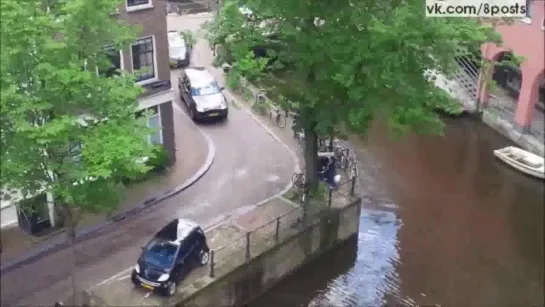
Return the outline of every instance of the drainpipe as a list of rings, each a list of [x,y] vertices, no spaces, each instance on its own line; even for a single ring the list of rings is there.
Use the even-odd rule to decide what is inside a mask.
[[[53,228],[56,226],[56,216],[55,205],[53,195],[51,192],[47,192],[46,195],[47,201],[48,213],[52,229]]]

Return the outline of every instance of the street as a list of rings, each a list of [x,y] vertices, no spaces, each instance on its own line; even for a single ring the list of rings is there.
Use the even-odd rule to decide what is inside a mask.
[[[231,106],[228,120],[222,123],[210,124],[200,124],[201,129],[211,138],[215,146],[216,154],[212,167],[204,177],[187,190],[136,216],[119,222],[96,237],[80,243],[76,247],[78,289],[83,290],[108,279],[113,275],[122,276],[132,267],[143,245],[158,229],[175,217],[182,216],[196,220],[205,228],[221,221],[230,215],[247,210],[257,203],[282,191],[290,181],[295,165],[291,155],[280,143],[271,136],[243,110]],[[1,276],[2,306],[31,305],[48,305],[69,294],[72,288],[70,279],[71,265],[71,250],[64,249]],[[212,59],[211,49],[200,39],[193,51],[192,66],[209,66]],[[190,121],[175,89],[177,98],[174,107],[174,115]],[[202,18],[193,18],[185,24],[195,29],[206,19]],[[173,88],[177,83],[177,72],[173,70]],[[182,151],[190,151],[192,148],[177,148]],[[176,25],[179,30],[183,22]]]

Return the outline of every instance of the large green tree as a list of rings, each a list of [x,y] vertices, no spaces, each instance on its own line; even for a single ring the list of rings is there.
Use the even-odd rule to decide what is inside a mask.
[[[134,31],[112,15],[124,1],[100,0],[2,0],[1,19],[1,80],[0,119],[1,123],[0,176],[3,191],[18,190],[25,199],[44,192],[52,193],[70,244],[74,244],[76,223],[82,212],[99,212],[112,210],[119,201],[120,178],[148,171],[148,166],[138,162],[138,158],[153,155],[152,147],[144,139],[151,132],[142,119],[136,119],[137,96],[143,92],[135,83],[133,76],[112,70],[109,52],[126,47],[134,38]]]
[[[411,130],[422,132],[440,132],[443,124],[434,111],[437,106],[448,106],[451,102],[445,92],[435,87],[431,72],[449,75],[455,71],[455,56],[476,54],[484,41],[499,41],[499,37],[492,28],[475,19],[447,18],[426,18],[422,0],[397,1],[354,0],[317,1],[305,0],[251,0],[233,1],[227,0],[209,27],[209,37],[216,44],[224,44],[230,51],[237,67],[237,60],[242,60],[252,47],[261,44],[268,46],[272,41],[283,48],[274,48],[274,54],[283,64],[280,70],[269,69],[266,83],[274,85],[274,90],[295,103],[287,105],[300,113],[305,134],[305,171],[313,189],[317,186],[316,169],[317,147],[317,135],[328,135],[341,125],[357,133],[365,133],[371,122],[376,119],[384,120],[395,133]],[[243,6],[253,14],[244,14],[238,9]]]

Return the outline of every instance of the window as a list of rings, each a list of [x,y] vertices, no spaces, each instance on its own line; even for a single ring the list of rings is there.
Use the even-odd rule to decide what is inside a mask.
[[[177,253],[178,246],[167,241],[153,239],[146,247],[143,256],[147,262],[151,264],[160,268],[166,269],[172,267]]]
[[[217,82],[212,82],[212,83],[198,87],[193,87],[191,88],[191,92],[192,96],[203,96],[216,94],[220,93],[220,88]]]
[[[122,68],[122,59],[121,52],[111,45],[104,47],[104,54],[106,58],[109,62],[110,66],[105,65],[105,67],[99,69],[99,75],[107,77],[111,77],[115,75],[119,75],[119,72]]]
[[[144,113],[142,112],[151,111],[153,114],[147,118],[147,126],[157,130],[145,138],[146,141],[152,144],[163,144],[163,139],[161,121],[161,116],[159,106],[155,106],[137,113],[137,117],[141,117]]]
[[[133,7],[143,5],[147,5],[151,4],[151,0],[127,0],[127,7]]]
[[[153,37],[149,37],[147,38],[139,39],[131,47],[133,70],[136,75],[136,81],[140,82],[153,79],[156,77],[155,66],[155,57]]]
[[[184,260],[193,250],[195,246],[195,242],[189,237],[182,241],[182,242],[180,246],[179,256],[179,260]]]
[[[161,120],[160,115],[161,114],[157,113],[148,118],[148,125],[151,129],[152,128],[157,130],[149,136],[149,142],[153,144],[162,144],[162,131],[160,122]]]

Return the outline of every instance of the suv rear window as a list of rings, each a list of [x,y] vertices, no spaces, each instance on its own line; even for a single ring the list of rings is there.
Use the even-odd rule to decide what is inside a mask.
[[[200,96],[211,95],[220,93],[220,88],[217,82],[213,82],[206,85],[198,87],[193,87],[191,88],[191,92],[192,96]]]

